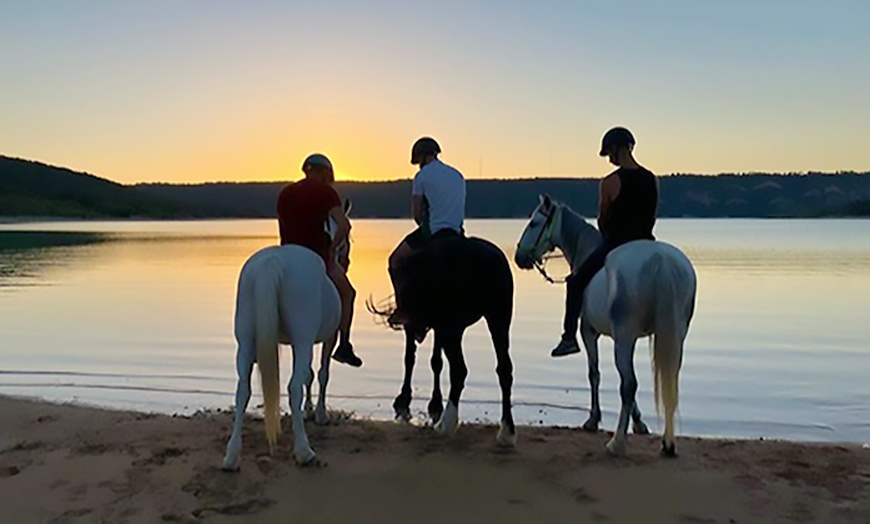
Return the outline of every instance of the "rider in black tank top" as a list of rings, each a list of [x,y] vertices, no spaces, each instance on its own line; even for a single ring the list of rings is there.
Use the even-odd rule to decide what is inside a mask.
[[[608,209],[608,216],[605,220],[606,228],[601,231],[606,243],[610,244],[612,248],[632,240],[644,239],[655,240],[652,232],[655,224],[658,199],[658,193],[657,182],[654,174],[645,168],[639,166],[635,169],[622,167],[613,174],[619,178],[620,188],[616,199],[612,201]]]
[[[603,268],[608,253],[617,247],[630,241],[643,239],[654,240],[653,232],[658,204],[658,183],[654,174],[637,163],[631,155],[635,141],[628,129],[617,127],[607,132],[603,138],[600,156],[609,156],[609,161],[620,168],[602,180],[598,226],[603,238],[601,245],[584,261],[578,271],[568,278],[564,330],[561,341],[551,353],[552,356],[561,356],[579,352],[576,334],[586,287],[598,271]]]

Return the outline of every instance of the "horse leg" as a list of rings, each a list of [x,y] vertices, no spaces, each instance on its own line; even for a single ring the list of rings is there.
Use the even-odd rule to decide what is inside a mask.
[[[240,343],[237,353],[237,366],[238,380],[235,401],[235,410],[232,434],[228,442],[222,468],[227,471],[237,471],[240,466],[240,456],[242,444],[242,434],[244,415],[251,396],[251,377],[255,358],[252,340],[246,340],[245,343]]]
[[[641,419],[641,413],[638,405],[636,400],[631,413],[632,425],[632,430],[634,434],[643,435],[647,435],[651,432],[648,427]]]
[[[598,344],[599,334],[590,327],[584,320],[581,325],[581,335],[587,354],[588,374],[591,396],[591,404],[589,417],[583,425],[583,430],[591,432],[597,432],[599,428],[599,424],[601,420],[601,414],[599,392],[600,381],[599,354]]]
[[[467,374],[467,368],[462,351],[461,343],[462,337],[462,331],[457,331],[444,336],[444,352],[450,366],[450,388],[447,405],[443,414],[434,427],[440,433],[450,435],[456,432],[459,423],[458,414],[459,402]]]
[[[413,370],[415,363],[417,345],[412,333],[407,329],[405,329],[405,340],[406,338],[404,361],[404,382],[400,393],[394,401],[393,406],[396,418],[407,421],[411,418],[410,406],[412,395],[411,386]]]
[[[492,319],[486,318],[495,349],[497,362],[496,370],[502,395],[502,414],[500,426],[497,436],[497,442],[503,445],[514,446],[516,442],[516,429],[512,416],[511,393],[513,381],[513,366],[509,352],[509,318]]]
[[[310,446],[305,429],[302,403],[303,385],[308,382],[311,371],[313,348],[313,340],[302,343],[298,342],[292,346],[293,352],[293,371],[288,387],[290,402],[292,429],[294,436],[294,454],[297,461],[300,465],[306,465],[311,463],[317,458]]]
[[[305,420],[311,420],[314,416],[314,404],[312,398],[312,390],[314,379],[314,374],[313,369],[310,368],[307,382],[305,384],[305,398],[303,410]]]
[[[621,402],[621,408],[617,428],[612,438],[607,444],[607,449],[612,455],[620,456],[625,453],[626,436],[630,414],[634,408],[637,386],[637,382],[633,365],[633,357],[635,346],[635,340],[623,338],[616,335],[615,340],[615,359],[621,382],[620,388]]]
[[[329,417],[326,405],[326,392],[329,379],[329,369],[332,352],[336,344],[337,340],[336,335],[332,335],[327,341],[323,342],[322,348],[320,368],[318,374],[319,393],[314,418],[315,423],[319,425],[325,425],[329,423]]]
[[[674,359],[670,366],[662,366],[657,356],[657,367],[656,371],[659,375],[659,383],[665,414],[665,430],[662,440],[662,455],[671,458],[676,457],[674,417],[678,401],[678,387],[679,371],[682,363],[683,345],[686,332],[684,330],[674,342],[675,352]]]
[[[443,349],[440,337],[436,332],[434,339],[432,354],[430,363],[433,374],[433,387],[432,396],[428,406],[428,413],[433,424],[439,420],[444,411],[442,394],[440,384],[440,379],[443,368]]]

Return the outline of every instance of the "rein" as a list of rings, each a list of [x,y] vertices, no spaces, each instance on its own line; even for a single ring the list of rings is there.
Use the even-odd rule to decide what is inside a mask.
[[[535,261],[534,266],[546,281],[551,284],[561,284],[566,283],[570,274],[564,277],[554,278],[549,275],[546,270],[546,264],[548,260],[555,258],[564,258],[564,255],[557,255],[544,255],[540,261]]]

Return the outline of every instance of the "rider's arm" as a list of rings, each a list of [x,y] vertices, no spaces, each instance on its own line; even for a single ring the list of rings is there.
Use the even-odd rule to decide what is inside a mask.
[[[600,184],[600,191],[598,219],[598,227],[599,231],[603,232],[607,231],[610,205],[616,198],[619,192],[621,186],[619,176],[612,174],[603,179]]]
[[[412,215],[414,220],[417,225],[422,225],[424,219],[425,209],[425,197],[421,195],[412,195]]]
[[[346,240],[351,228],[350,222],[344,212],[340,205],[334,207],[329,210],[329,216],[333,219],[337,226],[337,228],[332,245],[337,245]]]

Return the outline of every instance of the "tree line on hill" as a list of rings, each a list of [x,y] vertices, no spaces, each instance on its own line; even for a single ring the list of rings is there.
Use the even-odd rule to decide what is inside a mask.
[[[49,216],[95,218],[181,218],[274,217],[277,194],[286,183],[253,183],[153,184],[122,185],[94,176],[36,162],[0,156],[0,216]],[[768,174],[762,173],[707,175],[676,174],[660,177],[661,199],[659,214],[663,217],[740,217],[751,218],[845,216],[870,216],[870,173],[839,173]],[[595,216],[598,196],[597,179],[581,178],[536,178],[512,180],[469,180],[467,186],[467,216],[475,218],[526,218],[537,204],[539,194],[548,194],[586,216]],[[342,197],[353,200],[353,216],[361,218],[405,218],[410,216],[410,180],[383,182],[337,182],[336,187]]]

